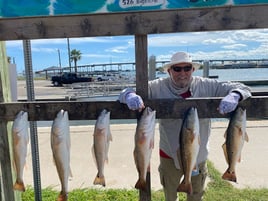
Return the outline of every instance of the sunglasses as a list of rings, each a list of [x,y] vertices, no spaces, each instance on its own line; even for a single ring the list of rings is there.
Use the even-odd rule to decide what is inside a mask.
[[[171,67],[173,71],[177,72],[181,72],[183,69],[184,72],[188,72],[192,70],[192,66],[190,65],[186,66],[180,67],[179,66],[175,66]]]

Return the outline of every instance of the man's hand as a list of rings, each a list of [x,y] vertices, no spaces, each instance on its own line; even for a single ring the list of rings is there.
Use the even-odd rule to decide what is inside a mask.
[[[224,97],[221,101],[219,107],[219,111],[221,114],[225,114],[231,112],[235,110],[238,104],[239,100],[241,97],[238,93],[232,92],[231,93]]]
[[[126,96],[126,103],[129,109],[133,110],[137,110],[141,111],[144,107],[144,105],[143,101],[141,97],[135,93],[131,92],[132,93],[128,93]]]
[[[119,98],[120,103],[122,103],[127,104],[128,108],[132,110],[138,110],[140,111],[145,107],[143,101],[141,97],[135,93],[135,91],[131,88],[126,88],[120,93]]]

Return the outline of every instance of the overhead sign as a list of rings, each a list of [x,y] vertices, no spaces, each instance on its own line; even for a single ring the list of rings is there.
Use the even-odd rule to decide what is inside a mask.
[[[268,0],[78,0],[13,0],[0,0],[0,18],[16,17],[39,16],[46,16],[78,14],[108,13],[115,12],[138,11],[152,10],[173,9],[185,8],[204,7],[208,7],[230,5],[240,5],[251,4],[268,3]]]

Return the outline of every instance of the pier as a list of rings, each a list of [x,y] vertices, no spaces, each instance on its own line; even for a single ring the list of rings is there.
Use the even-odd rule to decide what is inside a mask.
[[[82,76],[96,77],[99,75],[105,75],[110,74],[115,75],[121,73],[126,73],[133,71],[135,71],[136,67],[136,62],[116,62],[114,63],[93,64],[83,65],[77,66],[78,74]],[[268,68],[268,59],[230,59],[220,60],[214,59],[212,60],[192,60],[201,64],[201,68],[203,68],[205,62],[209,62],[209,69],[222,69],[245,68]],[[39,71],[36,71],[35,74],[37,76],[45,76],[48,80],[51,76],[59,74],[63,72],[74,72],[74,67],[60,67],[52,66],[54,67],[49,67]],[[155,61],[155,69],[161,71],[164,65],[169,62],[167,59],[162,61]],[[153,57],[155,56],[151,56],[150,59]]]

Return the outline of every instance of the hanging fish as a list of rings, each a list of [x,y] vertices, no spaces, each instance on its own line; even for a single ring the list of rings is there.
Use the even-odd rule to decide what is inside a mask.
[[[69,121],[68,112],[66,111],[63,110],[59,111],[56,118],[54,119],[51,130],[51,146],[55,163],[60,181],[61,183],[61,190],[60,194],[58,198],[58,201],[67,201],[68,197],[68,179],[71,174],[70,163],[70,136]]]
[[[150,107],[146,107],[143,112],[141,117],[138,121],[135,134],[135,139],[134,158],[136,166],[139,176],[138,180],[135,185],[135,188],[138,189],[146,190],[146,176],[148,168],[149,168],[152,151],[154,144],[155,122],[156,115],[156,111],[151,109]]]
[[[28,122],[28,113],[23,111],[20,111],[16,116],[12,126],[13,149],[13,150],[16,173],[16,181],[13,187],[15,191],[16,190],[24,192],[25,190],[25,186],[23,180],[23,172],[26,162],[27,150],[29,142],[29,138],[28,127],[29,127]]]
[[[180,159],[184,177],[182,181],[179,185],[177,189],[178,192],[184,192],[188,194],[192,194],[193,192],[192,185],[191,181],[192,171],[195,171],[197,168],[197,164],[196,164],[200,146],[199,120],[198,116],[197,109],[193,107],[191,107],[187,112],[183,122],[181,131],[180,136]]]
[[[231,115],[231,116],[228,127],[225,133],[225,136],[226,140],[222,147],[223,147],[225,157],[228,164],[228,168],[222,176],[223,179],[235,182],[237,182],[236,172],[235,169],[237,162],[241,162],[241,155],[244,142],[249,140],[246,131],[246,110],[241,108],[242,107],[238,107]]]
[[[95,179],[93,183],[95,185],[99,185],[97,184],[104,186],[106,185],[105,181],[104,170],[104,165],[107,160],[108,162],[108,154],[110,141],[112,140],[112,136],[110,130],[110,112],[109,112],[105,109],[104,108],[98,117],[98,118],[95,124],[94,132],[93,137],[94,142],[92,151],[94,156],[97,167],[98,172]]]

